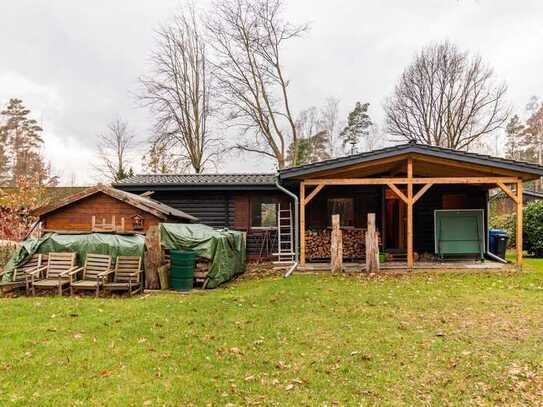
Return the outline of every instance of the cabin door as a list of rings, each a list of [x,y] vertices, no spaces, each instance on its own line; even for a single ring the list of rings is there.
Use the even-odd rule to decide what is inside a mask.
[[[386,193],[386,242],[386,249],[405,250],[406,246],[406,236],[407,206],[394,192],[387,188]]]

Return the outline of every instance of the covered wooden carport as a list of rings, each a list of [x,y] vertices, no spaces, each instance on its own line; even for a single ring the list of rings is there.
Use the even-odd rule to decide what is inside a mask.
[[[349,186],[380,185],[389,188],[404,202],[407,208],[407,268],[412,269],[414,265],[413,234],[413,210],[418,201],[432,186],[441,184],[472,185],[483,185],[487,188],[499,187],[516,204],[516,266],[522,268],[522,243],[523,183],[543,176],[543,167],[537,165],[519,162],[477,154],[412,143],[361,154],[283,170],[280,173],[281,183],[294,182],[299,184],[300,234],[300,266],[305,266],[305,237],[306,225],[305,208],[326,186]]]

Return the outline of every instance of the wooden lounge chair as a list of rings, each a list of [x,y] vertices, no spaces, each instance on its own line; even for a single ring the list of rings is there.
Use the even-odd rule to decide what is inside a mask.
[[[47,264],[46,266],[39,268],[30,274],[31,278],[30,283],[32,287],[32,295],[35,295],[35,288],[41,288],[46,289],[57,288],[59,295],[62,295],[63,288],[71,283],[68,274],[76,269],[76,253],[70,252],[62,252],[60,253],[49,253]],[[45,272],[45,279],[40,279],[40,273]]]
[[[116,262],[115,269],[109,272],[102,274],[103,282],[103,287],[105,290],[128,291],[129,295],[130,296],[142,290],[142,258],[139,256],[118,256]],[[113,274],[113,281],[109,282],[106,281],[110,274]]]
[[[26,293],[27,295],[29,291],[30,279],[30,273],[41,267],[42,263],[42,254],[33,254],[28,262],[18,268],[16,268],[11,272],[13,273],[10,281],[2,281],[2,276],[5,272],[0,273],[0,293],[3,294],[4,290],[8,290],[25,287]]]
[[[100,288],[102,284],[102,274],[111,271],[111,263],[112,261],[111,256],[98,254],[87,254],[84,266],[68,273],[70,281],[70,295],[73,295],[74,290],[96,290],[96,297],[98,297]]]

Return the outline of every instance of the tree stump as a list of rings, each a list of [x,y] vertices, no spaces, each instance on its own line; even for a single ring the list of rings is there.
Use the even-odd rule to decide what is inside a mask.
[[[379,258],[378,235],[376,229],[375,217],[375,213],[369,213],[367,221],[366,242],[366,271],[370,273],[379,272]]]
[[[162,254],[160,242],[159,228],[158,225],[152,225],[147,231],[145,237],[145,244],[146,248],[144,265],[145,263],[145,289],[160,289],[160,283],[158,269],[161,265],[162,259]]]
[[[342,232],[340,228],[340,215],[332,215],[332,222],[331,245],[331,271],[335,273],[342,271],[343,249],[342,238]]]

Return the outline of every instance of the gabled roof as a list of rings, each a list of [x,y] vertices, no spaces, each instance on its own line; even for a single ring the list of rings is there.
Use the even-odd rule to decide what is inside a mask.
[[[277,177],[275,174],[263,173],[240,173],[236,174],[161,174],[137,175],[123,180],[113,185],[114,187],[123,189],[133,187],[153,189],[173,188],[207,189],[211,189],[219,187],[226,189],[244,189],[249,187],[253,187],[267,189],[274,187]]]
[[[69,196],[61,200],[40,207],[33,210],[32,213],[35,216],[42,216],[49,213],[98,193],[103,193],[116,199],[125,202],[130,205],[138,208],[146,212],[150,213],[159,218],[165,220],[172,218],[176,218],[188,221],[197,221],[197,218],[182,211],[169,206],[146,197],[141,196],[103,185],[98,185]]]
[[[349,156],[326,160],[315,163],[283,169],[279,171],[279,179],[284,180],[296,177],[308,175],[317,172],[330,170],[382,159],[408,154],[419,154],[448,160],[452,160],[465,163],[497,168],[538,176],[543,176],[543,167],[535,164],[517,161],[475,153],[456,150],[411,142],[405,144],[393,146]]]

